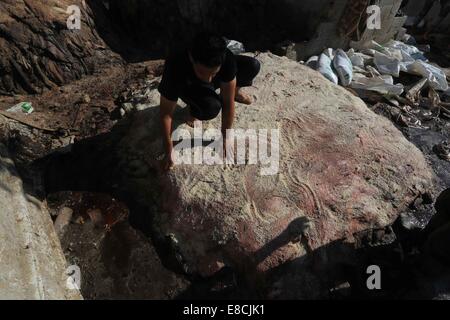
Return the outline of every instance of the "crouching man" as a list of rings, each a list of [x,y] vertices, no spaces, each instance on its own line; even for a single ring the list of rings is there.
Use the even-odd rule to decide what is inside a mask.
[[[222,109],[222,135],[226,138],[226,130],[232,127],[235,114],[235,101],[245,104],[251,104],[253,99],[240,90],[244,87],[251,86],[253,80],[259,72],[260,68],[259,62],[251,57],[233,54],[227,47],[224,38],[214,34],[202,33],[196,36],[189,49],[174,53],[166,61],[163,76],[158,89],[161,95],[160,108],[160,117],[163,130],[163,138],[165,153],[163,164],[163,170],[170,170],[174,164],[172,157],[173,143],[171,139],[173,114],[179,97],[188,105],[190,115],[186,122],[191,125],[196,119],[201,121],[215,119]],[[220,94],[215,93],[220,87]]]

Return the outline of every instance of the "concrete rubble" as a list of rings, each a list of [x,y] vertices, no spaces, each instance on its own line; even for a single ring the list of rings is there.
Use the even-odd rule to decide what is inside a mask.
[[[1,217],[0,230],[0,299],[48,299],[52,300],[69,299],[82,299],[79,291],[67,286],[69,274],[66,273],[67,264],[47,209],[45,204],[25,192],[22,181],[18,174],[5,146],[0,143],[0,213]]]

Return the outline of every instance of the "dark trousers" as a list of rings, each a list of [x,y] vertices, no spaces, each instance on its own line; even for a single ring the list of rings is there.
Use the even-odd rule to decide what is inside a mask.
[[[220,83],[215,82],[210,84],[206,84],[196,85],[189,89],[189,92],[180,98],[190,107],[191,115],[197,119],[202,120],[210,120],[216,117],[222,108],[222,98],[214,91],[220,87]],[[260,70],[260,65],[259,61],[252,57],[236,55],[237,73],[236,77],[237,87],[247,87],[252,85],[254,79]]]

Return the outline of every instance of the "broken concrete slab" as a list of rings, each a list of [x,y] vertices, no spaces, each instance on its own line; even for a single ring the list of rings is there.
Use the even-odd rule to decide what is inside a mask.
[[[80,293],[76,290],[69,290],[66,285],[67,278],[66,269],[66,262],[49,214],[44,204],[33,196],[26,194],[13,162],[9,157],[5,146],[0,143],[0,261],[0,299],[81,299]]]

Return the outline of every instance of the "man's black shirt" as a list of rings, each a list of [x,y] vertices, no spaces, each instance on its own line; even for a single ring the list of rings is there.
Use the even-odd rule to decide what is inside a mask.
[[[203,85],[209,85],[213,86],[221,82],[230,82],[236,77],[237,69],[235,57],[233,53],[227,48],[224,61],[217,75],[213,79],[212,83],[208,84],[197,78],[193,69],[187,50],[179,51],[174,53],[166,60],[162,79],[158,89],[162,96],[172,101],[177,101],[177,99],[188,94],[190,86]]]

